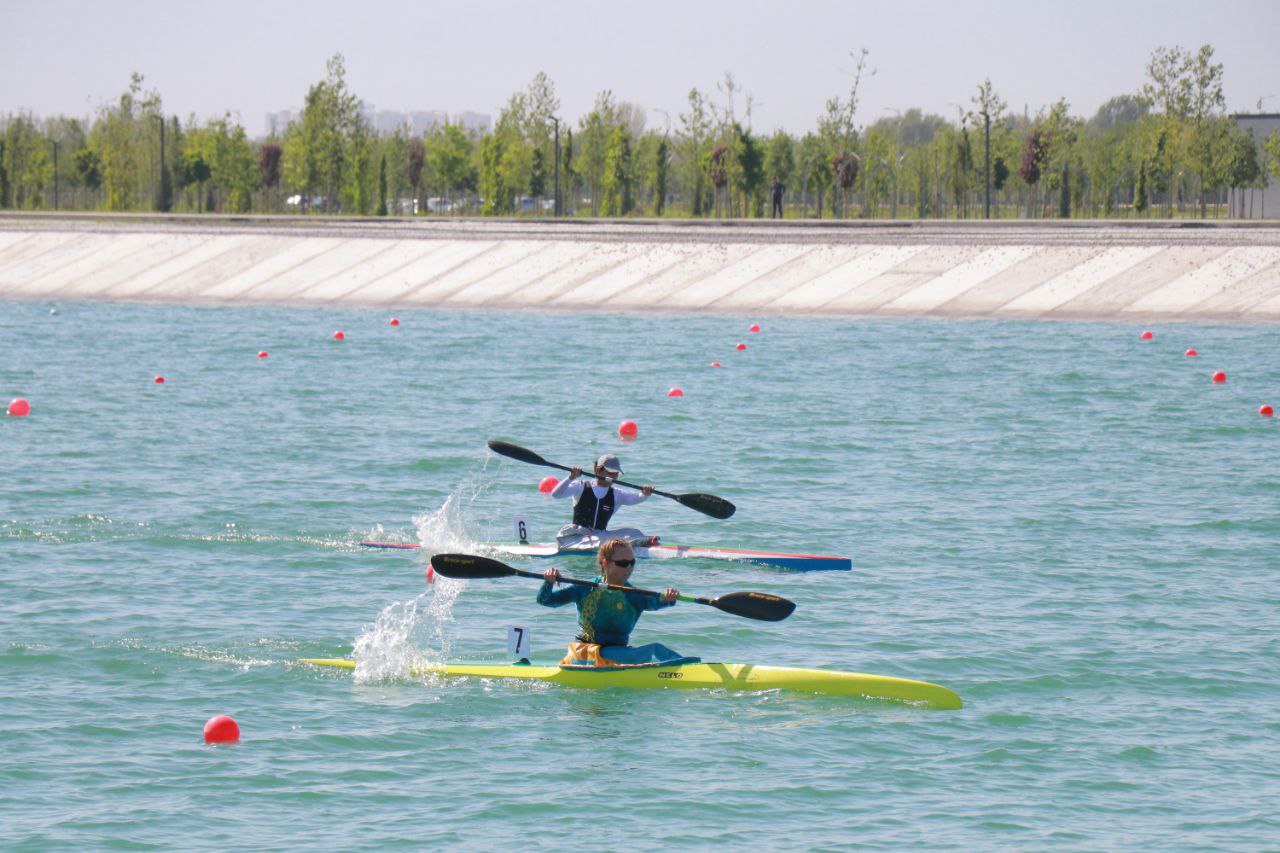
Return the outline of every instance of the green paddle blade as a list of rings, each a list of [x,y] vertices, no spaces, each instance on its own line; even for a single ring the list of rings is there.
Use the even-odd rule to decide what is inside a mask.
[[[480,556],[450,553],[440,553],[432,556],[430,562],[435,572],[445,577],[460,579],[482,579],[504,577],[519,574],[516,570],[498,561]]]
[[[725,612],[744,617],[764,621],[780,621],[787,618],[796,609],[796,604],[789,600],[770,594],[755,592],[734,592],[704,602]]]

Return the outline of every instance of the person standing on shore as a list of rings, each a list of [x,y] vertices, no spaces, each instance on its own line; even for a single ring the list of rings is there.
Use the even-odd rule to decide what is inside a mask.
[[[770,192],[772,201],[771,214],[771,218],[783,218],[783,197],[786,189],[785,185],[780,182],[777,176],[773,176],[770,185]]]

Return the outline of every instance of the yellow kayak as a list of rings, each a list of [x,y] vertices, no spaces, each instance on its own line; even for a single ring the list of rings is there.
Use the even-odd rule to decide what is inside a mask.
[[[738,691],[764,691],[777,689],[837,696],[907,702],[935,709],[960,709],[963,703],[956,693],[947,688],[933,683],[887,676],[829,670],[719,663],[685,663],[680,664],[601,669],[519,664],[448,664],[411,671],[412,676],[441,675],[452,677],[505,678],[543,681],[570,687],[590,689],[617,688],[646,689],[720,689]],[[355,669],[355,661],[347,659],[302,659],[301,663],[324,667]]]

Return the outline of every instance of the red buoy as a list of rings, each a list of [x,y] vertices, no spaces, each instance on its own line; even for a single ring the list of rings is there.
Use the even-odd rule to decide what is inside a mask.
[[[7,408],[7,415],[15,417],[24,417],[28,415],[30,411],[29,402],[24,398],[19,397],[12,399]]]
[[[345,334],[342,330],[338,330],[333,333],[332,339],[336,341],[345,341]]]
[[[400,322],[397,317],[392,317],[389,322],[390,326],[396,327],[400,326]]]
[[[1258,411],[1261,416],[1268,417],[1272,417],[1274,413],[1273,408],[1270,404],[1263,404]]]
[[[429,563],[424,573],[426,582],[428,584],[434,584],[435,580],[435,573],[433,568]]]
[[[548,475],[539,482],[538,489],[540,493],[549,494],[555,489],[559,482],[556,477]]]
[[[1216,371],[1212,376],[1212,381],[1216,383],[1225,383],[1227,379],[1225,372],[1221,371]]]
[[[1194,357],[1198,356],[1197,350],[1193,348],[1190,348],[1185,351],[1184,355],[1187,357]]]
[[[619,436],[624,439],[633,439],[637,437],[638,433],[638,427],[635,421],[629,420],[624,420],[619,425],[617,431]]]
[[[226,715],[219,715],[213,717],[206,722],[203,731],[205,743],[236,743],[241,736],[237,722],[231,717]]]
[[[721,363],[717,361],[714,361],[710,363],[710,367],[717,368],[722,367]]]
[[[745,343],[740,342],[736,345],[735,349],[739,351],[743,351],[747,349],[747,347]]]
[[[677,387],[672,387],[667,393],[667,397],[683,397],[684,393],[681,388]]]
[[[1153,340],[1153,333],[1150,331],[1145,331],[1145,330],[1141,333],[1140,338],[1142,340]]]
[[[267,351],[259,351],[256,358],[263,359],[268,358],[269,354]]]
[[[751,333],[758,333],[762,330],[758,323],[752,323],[748,330]]]
[[[154,379],[154,384],[164,384],[166,380],[164,376],[160,375],[156,375]]]

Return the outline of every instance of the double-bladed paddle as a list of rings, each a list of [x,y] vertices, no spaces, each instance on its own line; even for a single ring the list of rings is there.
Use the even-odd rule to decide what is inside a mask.
[[[675,494],[653,489],[654,493],[674,500],[692,509],[718,519],[726,519],[732,516],[736,510],[735,505],[725,499],[711,494],[697,493]],[[489,440],[486,445],[496,453],[513,459],[531,464],[554,468],[572,472],[571,467],[548,461],[539,455],[526,448],[503,441]],[[617,480],[613,480],[620,485],[638,489],[643,488],[635,484]]]
[[[710,599],[681,594],[678,600],[711,606],[731,614],[761,621],[780,621],[788,617],[795,609],[795,603],[775,595],[756,592],[736,592]],[[442,553],[431,556],[431,566],[437,574],[454,579],[483,579],[514,576],[543,580],[542,574],[515,569],[499,561],[481,556],[449,553]],[[604,588],[661,597],[660,592],[561,576],[560,582],[583,586]]]

